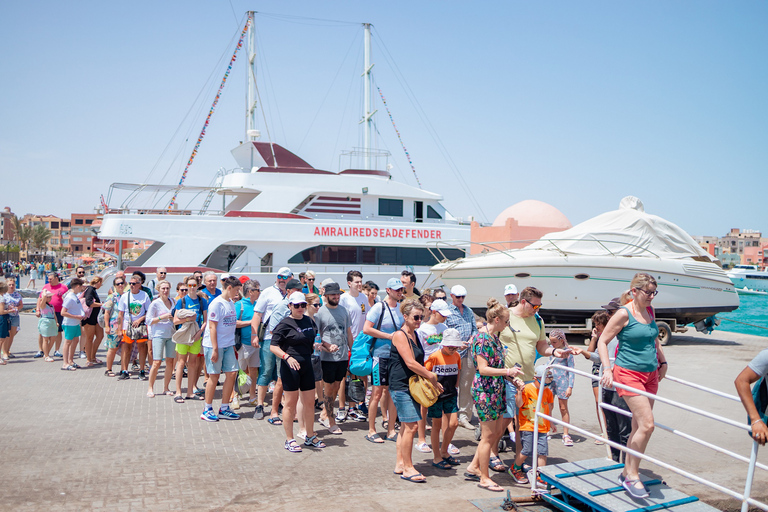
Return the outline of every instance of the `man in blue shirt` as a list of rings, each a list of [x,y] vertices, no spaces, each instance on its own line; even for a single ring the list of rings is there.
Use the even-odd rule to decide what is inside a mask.
[[[216,286],[218,280],[215,273],[211,271],[208,271],[203,274],[203,281],[204,287],[201,291],[205,294],[206,301],[209,305],[214,298],[218,297],[222,292]]]
[[[446,318],[445,325],[449,328],[453,328],[459,331],[461,340],[466,344],[460,353],[462,359],[459,380],[459,425],[468,429],[475,429],[470,422],[473,415],[473,401],[471,395],[471,387],[475,373],[475,369],[468,343],[470,337],[478,332],[474,314],[469,307],[463,306],[467,293],[466,289],[461,285],[456,285],[451,288],[452,304],[450,308],[453,314]]]

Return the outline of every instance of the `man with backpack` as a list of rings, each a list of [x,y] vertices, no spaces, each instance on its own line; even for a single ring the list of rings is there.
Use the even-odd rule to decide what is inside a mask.
[[[761,445],[765,445],[768,438],[768,429],[766,422],[768,417],[766,413],[768,404],[768,385],[765,380],[768,373],[768,348],[762,350],[744,369],[737,377],[734,383],[743,405],[748,415],[752,430],[752,437]],[[749,388],[757,382],[753,389]]]

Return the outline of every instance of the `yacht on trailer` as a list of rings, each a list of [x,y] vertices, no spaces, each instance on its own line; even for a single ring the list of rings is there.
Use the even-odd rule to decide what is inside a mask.
[[[415,271],[421,283],[439,257],[454,259],[464,256],[468,241],[441,253],[429,249],[427,242],[469,239],[469,224],[453,217],[442,204],[440,195],[394,180],[388,171],[375,168],[389,153],[368,149],[373,121],[370,54],[370,25],[365,24],[365,103],[364,122],[366,149],[346,154],[362,157],[362,169],[353,168],[335,172],[318,169],[278,144],[259,141],[260,133],[256,128],[255,41],[252,12],[242,35],[248,39],[248,124],[246,141],[232,150],[236,165],[234,169],[219,172],[212,187],[114,183],[103,206],[104,216],[99,233],[101,239],[148,241],[152,243],[128,269],[140,268],[151,274],[159,266],[165,266],[173,283],[198,268],[244,275],[269,283],[279,267],[289,266],[295,274],[310,269],[343,284],[348,270],[356,269],[381,286],[405,268]],[[171,200],[172,207],[136,208],[128,201],[111,207],[116,191],[129,191],[129,201],[139,195],[150,193],[161,196],[188,194],[205,198],[202,209],[178,209],[179,202]],[[220,204],[218,211],[210,206]]]

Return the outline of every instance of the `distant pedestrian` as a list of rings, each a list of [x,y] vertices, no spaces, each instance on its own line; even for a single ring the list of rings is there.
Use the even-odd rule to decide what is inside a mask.
[[[53,308],[50,304],[52,293],[48,290],[44,290],[38,299],[37,308],[40,317],[38,321],[38,331],[43,340],[43,352],[46,362],[53,362],[54,360],[51,356],[51,350],[53,349],[54,339],[58,331],[58,326],[56,320],[55,312]]]

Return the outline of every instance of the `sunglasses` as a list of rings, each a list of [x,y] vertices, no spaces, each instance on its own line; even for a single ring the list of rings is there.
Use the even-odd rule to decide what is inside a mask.
[[[114,285],[116,286],[120,286],[125,285],[125,282],[115,282]]]
[[[321,306],[321,304],[319,303],[313,303],[312,306],[316,308],[322,307]]]
[[[159,272],[160,275],[165,275],[168,273],[166,272]]]
[[[412,317],[414,321],[423,321],[421,320],[425,317],[422,315],[415,315]]]
[[[456,300],[457,299],[463,299],[467,296],[463,296],[463,295],[461,296],[454,296]]]
[[[286,280],[290,279],[290,276],[278,276],[278,279],[281,280]]]
[[[260,288],[255,288],[257,289],[253,289],[250,291],[255,292],[259,292],[261,291]]]
[[[306,281],[315,281],[315,278],[307,278]]]
[[[307,307],[307,303],[305,302],[306,303],[293,304],[293,307],[296,309],[302,309]]]
[[[130,285],[133,286],[140,286],[141,284],[142,283],[131,282]]]
[[[534,310],[535,311],[541,308],[542,306],[542,304],[540,304],[536,305],[529,302],[528,303]]]
[[[187,292],[188,290],[188,288],[180,288],[179,291],[182,292]]]

